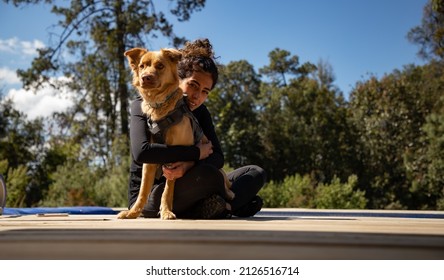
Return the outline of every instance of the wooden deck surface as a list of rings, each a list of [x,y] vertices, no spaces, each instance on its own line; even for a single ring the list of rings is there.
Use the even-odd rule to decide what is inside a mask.
[[[246,219],[234,218],[227,220],[182,220],[164,221],[157,219],[119,220],[113,215],[86,215],[44,216],[31,215],[19,216],[0,216],[0,259],[69,259],[251,259],[304,259],[308,260],[325,259],[401,259],[444,259],[444,212],[396,211],[369,211],[285,209],[264,209],[255,217]]]

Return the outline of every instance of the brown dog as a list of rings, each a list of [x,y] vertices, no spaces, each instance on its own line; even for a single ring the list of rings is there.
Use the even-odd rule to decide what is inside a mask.
[[[159,51],[150,51],[140,48],[135,48],[125,52],[133,73],[133,84],[137,89],[142,98],[142,111],[150,118],[150,129],[153,136],[151,140],[153,142],[163,141],[166,145],[194,145],[196,138],[192,125],[193,117],[191,113],[186,113],[187,109],[182,108],[187,105],[183,102],[183,93],[179,86],[179,78],[177,72],[177,64],[182,55],[178,50],[172,49],[163,49]],[[130,210],[123,211],[118,214],[118,218],[122,219],[135,218],[139,217],[151,191],[155,176],[158,164],[143,164],[141,186],[137,200]],[[175,180],[167,180],[161,200],[160,213],[161,219],[175,219],[176,217],[172,210]],[[226,196],[230,199],[234,198],[234,193],[228,189],[229,183],[224,173],[226,184]],[[163,131],[159,131],[159,127],[164,127],[163,123],[166,118],[175,120]],[[161,139],[157,138],[161,132]],[[205,137],[201,134],[203,142]],[[178,112],[179,109],[185,112]]]

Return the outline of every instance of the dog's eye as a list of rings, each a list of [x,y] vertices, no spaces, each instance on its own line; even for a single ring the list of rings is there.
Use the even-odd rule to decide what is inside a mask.
[[[163,64],[159,63],[155,65],[155,68],[159,70],[162,70],[165,66]]]

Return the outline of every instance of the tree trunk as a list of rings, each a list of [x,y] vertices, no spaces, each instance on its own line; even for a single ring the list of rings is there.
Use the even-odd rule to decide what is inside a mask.
[[[125,61],[123,54],[125,50],[125,22],[122,18],[123,12],[123,3],[121,0],[115,2],[116,31],[116,41],[117,45],[116,52],[117,65],[119,74],[118,81],[118,92],[120,104],[121,133],[121,134],[129,137],[129,115],[128,111],[129,105],[128,98],[129,100],[129,92],[128,87],[126,82]]]

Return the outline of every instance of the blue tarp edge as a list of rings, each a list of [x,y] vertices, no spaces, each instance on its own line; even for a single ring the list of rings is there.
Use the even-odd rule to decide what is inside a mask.
[[[106,214],[112,215],[116,214],[120,212],[108,207],[94,206],[75,206],[73,207],[45,207],[23,208],[3,208],[3,215],[33,215],[37,214],[58,213],[63,213],[75,215],[108,215]]]

